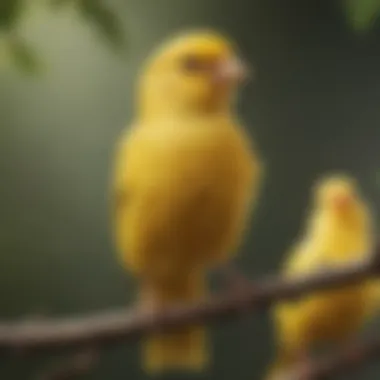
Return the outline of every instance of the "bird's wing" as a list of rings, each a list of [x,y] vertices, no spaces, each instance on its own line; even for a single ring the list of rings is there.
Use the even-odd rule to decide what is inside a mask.
[[[303,240],[303,241],[296,243],[291,250],[289,257],[284,266],[284,274],[287,276],[291,276],[301,274],[306,274],[316,270],[321,267],[322,263],[322,257],[321,252],[317,244],[312,243],[307,240]]]

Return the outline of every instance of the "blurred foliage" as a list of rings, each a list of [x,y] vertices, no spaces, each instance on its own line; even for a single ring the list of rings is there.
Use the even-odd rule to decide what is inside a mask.
[[[27,5],[28,0],[0,0],[0,46],[0,63],[7,62],[15,65],[26,72],[32,73],[39,69],[41,65],[40,59],[36,55],[32,47],[29,46],[17,36],[17,32],[19,21],[22,17]],[[126,45],[126,37],[121,20],[119,18],[116,11],[112,8],[110,2],[106,0],[44,0],[55,9],[59,11],[62,7],[69,6],[75,7],[76,11],[82,16],[85,21],[91,24],[108,43],[112,47],[117,51],[122,51]],[[339,0],[341,1],[348,20],[350,24],[356,31],[363,32],[368,31],[374,24],[380,14],[380,0]]]
[[[7,62],[13,64],[19,68],[24,72],[31,73],[36,73],[41,66],[40,60],[32,48],[17,35],[19,23],[27,6],[27,0],[0,0],[0,48],[0,64]],[[58,10],[63,7],[68,6],[73,6],[83,19],[92,24],[99,33],[115,50],[122,51],[126,45],[126,37],[122,23],[115,10],[113,10],[108,2],[104,0],[46,0],[52,8]]]
[[[117,19],[115,14],[102,3],[102,0],[83,0],[79,2],[79,8],[83,16],[90,21],[97,25],[100,31],[105,38],[116,48],[122,48],[125,44],[125,35]]]
[[[380,0],[343,0],[347,15],[348,20],[354,29],[360,32],[364,32],[369,30],[374,24],[378,18],[380,14]]]
[[[21,12],[24,2],[23,0],[0,0],[0,31],[8,31],[13,28]]]
[[[21,69],[26,73],[34,73],[38,72],[41,67],[41,63],[33,49],[22,39],[16,36],[12,36],[9,40],[8,47],[8,52],[10,56],[12,63]]]
[[[117,16],[116,12],[112,10],[107,1],[103,0],[51,0],[52,5],[57,8],[59,8],[68,4],[74,4],[77,8],[78,12],[82,15],[83,18],[93,24],[98,30],[115,49],[119,50],[125,47],[126,42],[125,35],[122,24]]]

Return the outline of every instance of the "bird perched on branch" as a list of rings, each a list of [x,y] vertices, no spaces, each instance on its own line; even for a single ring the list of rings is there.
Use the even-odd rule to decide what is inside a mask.
[[[258,155],[236,116],[234,105],[235,93],[245,76],[245,68],[232,44],[228,39],[213,31],[194,31],[177,37],[159,47],[142,69],[137,88],[135,118],[120,140],[117,152],[113,197],[116,241],[123,263],[139,280],[139,302],[143,311],[158,311],[177,304],[195,302],[206,295],[206,270],[229,259],[241,240],[252,204],[257,195],[261,176],[261,167]],[[208,350],[204,329],[199,326],[190,326],[166,333],[153,334],[147,338],[143,348],[143,366],[147,371],[155,373],[168,370],[203,370],[207,364]]]
[[[332,175],[321,179],[315,186],[313,194],[313,203],[303,236],[292,249],[284,267],[284,275],[288,277],[303,276],[315,271],[332,268],[338,265],[364,259],[370,255],[374,247],[373,222],[369,207],[359,193],[358,186],[353,178],[343,175]],[[374,292],[379,294],[379,283],[373,280],[356,285],[347,286],[337,290],[329,290],[311,294],[296,300],[275,305],[273,312],[277,350],[276,359],[270,369],[267,380],[279,379],[299,361],[306,360],[311,351],[322,344],[338,344],[352,337],[375,310]]]

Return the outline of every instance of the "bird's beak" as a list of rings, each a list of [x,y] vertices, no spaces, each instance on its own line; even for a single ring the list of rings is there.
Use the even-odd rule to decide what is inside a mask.
[[[346,194],[339,194],[334,197],[333,202],[336,209],[340,211],[344,211],[348,209],[352,203],[352,198],[350,195]]]
[[[239,84],[246,80],[248,76],[248,69],[241,59],[235,57],[231,57],[223,60],[216,66],[214,73],[214,79],[216,83],[223,83],[221,84],[230,83]]]

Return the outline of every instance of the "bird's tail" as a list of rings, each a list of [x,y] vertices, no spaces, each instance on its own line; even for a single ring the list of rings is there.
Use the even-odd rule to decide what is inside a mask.
[[[274,360],[270,366],[266,375],[264,378],[266,380],[279,380],[290,371],[292,370],[293,366],[296,362],[296,356],[289,352],[281,350],[277,354]]]
[[[205,369],[208,359],[208,350],[206,333],[204,327],[200,326],[186,326],[163,333],[157,333],[147,337],[143,344],[142,351],[142,364],[145,371],[154,374],[173,370],[196,371],[201,371]],[[164,309],[179,304],[190,303],[200,299],[205,293],[205,279],[200,276],[191,275],[190,277],[181,278],[181,281],[171,281],[167,284],[157,283],[145,287],[141,295],[142,308],[148,309],[151,304],[151,309],[155,311]]]

